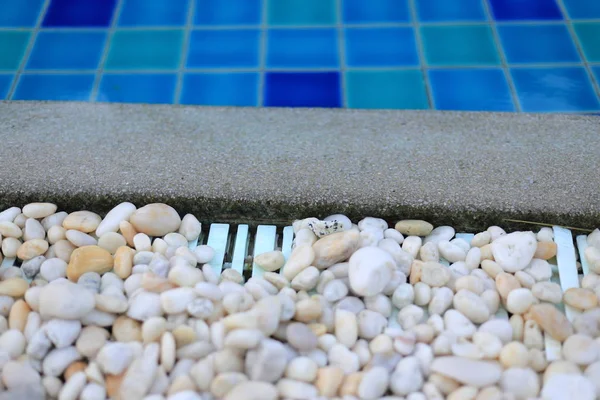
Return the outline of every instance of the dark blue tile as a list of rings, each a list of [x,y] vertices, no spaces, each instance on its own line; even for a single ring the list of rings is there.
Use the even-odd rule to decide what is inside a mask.
[[[351,67],[407,66],[414,66],[419,65],[419,60],[413,28],[405,27],[407,28],[347,28],[345,31],[345,44],[346,64]]]
[[[249,30],[196,30],[191,32],[186,65],[189,68],[225,68],[258,67],[259,63],[259,47],[261,34],[259,29],[251,29]]]
[[[508,84],[502,69],[435,69],[428,71],[433,98],[434,107],[439,110],[489,111],[515,111]]]
[[[124,0],[118,22],[118,26],[170,26],[185,25],[187,21],[187,15],[189,7],[189,0]]]
[[[340,77],[338,72],[305,72],[301,73],[271,72],[266,72],[265,77],[264,100],[264,106],[281,107],[341,107],[340,84]]]
[[[562,19],[562,14],[555,0],[489,0],[494,18],[499,21],[514,20],[558,20]]]
[[[47,10],[43,23],[43,27],[106,27],[110,26],[113,13],[116,4],[116,0],[50,0],[50,4]]]
[[[259,25],[261,22],[262,4],[261,0],[197,0],[195,8],[194,25]]]
[[[177,74],[103,74],[100,82],[98,96],[96,101],[134,103],[155,103],[170,104],[174,102],[174,97],[177,80]]]
[[[35,26],[38,17],[43,5],[44,0],[0,0],[0,27],[31,27]]]
[[[0,74],[0,100],[5,100],[8,94],[13,81],[14,75],[12,74]]]
[[[59,100],[82,101],[88,101],[91,93],[95,77],[95,74],[61,75],[63,74],[22,74],[20,78],[13,96],[13,100]]]
[[[441,22],[482,21],[486,20],[486,17],[481,0],[462,0],[458,1],[438,0],[415,0],[418,18],[422,22]]]
[[[600,18],[600,2],[595,0],[563,0],[568,14],[571,19],[596,19]]]
[[[268,31],[267,35],[267,53],[266,60],[267,68],[283,68],[287,67],[306,68],[336,68],[339,66],[338,37],[338,33],[336,29],[273,29]]]
[[[60,31],[40,31],[37,36],[26,66],[27,69],[97,69],[104,47],[106,38],[106,34],[102,32],[82,32]]]
[[[595,111],[600,110],[600,104],[585,69],[581,67],[570,67],[566,68],[534,68],[528,69],[514,68],[511,72],[523,111],[528,112],[558,112],[581,111]]]
[[[498,30],[508,63],[539,63],[562,62],[580,62],[580,58],[574,44],[570,34],[566,25],[500,25]]]
[[[206,105],[221,106],[257,106],[257,100],[259,75],[256,73],[205,73],[191,74],[184,74],[180,104]]]
[[[411,17],[408,4],[408,0],[342,0],[343,8],[342,7],[343,21],[350,24],[371,23],[390,23],[409,22]]]

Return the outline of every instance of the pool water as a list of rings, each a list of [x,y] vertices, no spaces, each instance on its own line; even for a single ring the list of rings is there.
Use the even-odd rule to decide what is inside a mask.
[[[245,106],[324,107],[595,113],[600,112],[600,1],[594,0],[0,0],[0,100],[63,100]]]

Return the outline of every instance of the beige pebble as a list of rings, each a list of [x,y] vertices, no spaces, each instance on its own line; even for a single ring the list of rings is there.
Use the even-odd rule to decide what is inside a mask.
[[[489,361],[469,360],[469,359],[452,356],[435,358],[431,366],[431,371],[436,372],[456,380],[464,384],[476,387],[483,387],[491,385],[499,381],[502,373],[502,368],[497,362]]]
[[[523,368],[527,367],[529,362],[529,351],[527,347],[521,342],[514,341],[505,345],[500,352],[499,356],[499,360],[505,369],[506,368],[520,367]]]
[[[562,300],[562,296],[563,296],[561,288],[559,284],[552,282],[538,282],[532,286],[532,294],[539,300],[556,304],[560,303]]]
[[[489,232],[485,231],[484,232],[480,232],[474,235],[474,236],[471,240],[471,246],[480,248],[490,243],[491,239],[491,236]]]
[[[122,279],[127,279],[131,275],[133,263],[134,250],[126,246],[120,246],[116,251],[114,257],[114,261],[113,266],[115,274]]]
[[[6,237],[2,241],[1,245],[2,253],[5,257],[9,258],[13,258],[17,256],[17,252],[21,245],[21,241],[15,238]]]
[[[414,285],[419,282],[421,281],[422,272],[422,268],[424,264],[425,263],[419,260],[414,260],[411,264],[409,275],[409,281],[410,285]]]
[[[494,256],[492,251],[492,247],[491,243],[480,247],[481,253],[481,260],[488,260],[495,261]]]
[[[455,380],[449,377],[436,373],[431,373],[429,376],[428,382],[432,383],[442,394],[447,395],[453,392],[461,387],[461,384]]]
[[[17,257],[22,260],[26,261],[43,254],[48,250],[49,244],[45,240],[41,239],[34,239],[25,242],[21,244],[17,251]]]
[[[50,244],[54,244],[60,240],[62,240],[66,239],[66,230],[60,226],[52,226],[48,231],[47,235],[48,241]]]
[[[541,241],[536,244],[538,245],[534,254],[534,258],[540,259],[547,260],[556,256],[557,252],[557,244],[552,241]]]
[[[472,292],[465,289],[462,289],[456,293],[453,299],[454,308],[458,310],[470,320],[475,323],[482,323],[488,320],[490,315],[490,312],[487,306],[479,296]]]
[[[526,320],[524,326],[523,343],[529,348],[544,349],[544,341],[542,331],[539,325],[533,320]]]
[[[114,255],[119,247],[126,245],[126,241],[123,236],[115,232],[107,232],[101,236],[98,240],[98,246],[106,250],[110,253]]]
[[[339,389],[339,394],[342,396],[358,396],[358,389],[360,384],[362,380],[363,374],[362,372],[352,372],[354,373],[347,374],[344,379]]]
[[[571,288],[564,292],[563,297],[564,303],[582,311],[588,310],[594,308],[598,306],[598,298],[594,292],[590,289],[578,288]]]
[[[505,302],[510,292],[515,289],[521,288],[521,286],[517,279],[513,275],[509,273],[504,272],[497,275],[495,279],[496,288],[502,299],[503,299]]]
[[[131,247],[135,247],[134,242],[134,238],[137,233],[138,233],[133,226],[129,221],[121,221],[119,224],[119,230],[127,242],[127,245]]]
[[[0,296],[8,296],[16,298],[22,297],[25,293],[29,287],[29,285],[27,281],[21,278],[16,277],[14,278],[10,278],[0,282]]]
[[[426,236],[430,234],[433,229],[433,225],[425,221],[421,220],[401,220],[396,223],[394,228],[399,232],[405,235],[420,236]]]
[[[31,218],[39,219],[47,217],[55,213],[57,209],[57,205],[50,203],[31,203],[23,206],[22,212],[26,217]]]
[[[4,222],[0,222],[0,235],[7,238],[9,237],[18,239],[22,237],[23,233],[20,227],[14,223],[13,222],[3,221]]]
[[[97,245],[97,239],[91,235],[77,230],[67,230],[65,234],[67,240],[71,243],[76,247],[80,247],[93,245]]]
[[[492,279],[496,279],[496,278],[499,274],[504,272],[500,266],[494,261],[490,260],[484,260],[481,262],[481,266],[482,270],[486,272]]]
[[[478,389],[474,387],[468,386],[464,386],[455,390],[447,396],[446,400],[474,400],[478,393]]]
[[[358,337],[358,326],[357,319],[355,314],[351,312],[346,310],[338,309],[335,313],[335,334],[339,342],[349,348],[353,346],[356,342]]]
[[[421,281],[427,284],[431,287],[440,287],[445,285],[450,279],[450,272],[448,268],[438,263],[430,262],[426,262],[421,265],[421,272],[420,281]]]
[[[526,313],[529,309],[535,302],[535,298],[530,290],[525,288],[519,288],[511,291],[508,295],[506,301],[506,307],[509,312],[513,314],[522,314]]]
[[[565,359],[579,365],[588,365],[593,363],[600,358],[600,348],[599,343],[595,342],[592,338],[586,335],[579,334],[575,334],[568,337],[563,344],[562,353]]]
[[[71,255],[69,264],[67,268],[67,277],[72,281],[77,281],[82,274],[89,272],[95,272],[100,274],[104,274],[112,269],[114,263],[113,256],[106,250],[97,246],[86,246],[75,249]]]
[[[140,208],[133,212],[130,216],[129,221],[133,226],[137,232],[146,234],[150,236],[163,236],[168,233],[175,232],[178,230],[181,224],[181,219],[177,211],[170,206],[162,203],[153,203]]]
[[[294,315],[294,319],[298,321],[307,323],[317,319],[321,316],[322,312],[322,305],[318,300],[310,298],[312,299],[307,299],[301,300],[296,303],[296,311]]]
[[[60,240],[53,245],[55,256],[59,258],[68,263],[74,250],[75,250],[75,246],[67,240]]]
[[[531,307],[527,315],[534,320],[543,330],[555,339],[562,342],[568,337],[573,334],[573,329],[570,323],[563,313],[560,312],[555,306],[548,304],[536,304]]]
[[[512,315],[509,320],[512,330],[512,336],[513,340],[517,341],[521,341],[523,340],[524,328],[525,322],[523,316],[519,315]]]
[[[273,384],[265,382],[253,381],[248,381],[240,383],[234,387],[225,395],[224,400],[277,400],[279,397],[279,391]]]
[[[282,252],[278,250],[268,252],[259,254],[254,258],[254,262],[266,271],[273,272],[271,271],[276,271],[282,268],[285,262],[285,259]]]
[[[75,211],[77,212],[70,213],[63,221],[62,225],[64,229],[68,230],[72,229],[87,233],[94,232],[102,220],[98,214],[88,211]]]
[[[284,277],[290,281],[299,273],[306,268],[312,264],[315,256],[315,253],[312,246],[306,245],[301,245],[294,248],[283,268],[283,273]]]
[[[423,242],[422,238],[417,236],[407,236],[403,242],[401,247],[403,251],[409,254],[415,259],[419,253],[421,247]]]
[[[116,340],[121,342],[142,341],[142,331],[140,322],[126,316],[121,315],[114,321],[112,329],[112,333]]]
[[[28,316],[31,311],[31,309],[27,303],[22,299],[20,299],[15,302],[10,311],[8,322],[9,329],[16,329],[22,332],[24,332],[27,321]]]

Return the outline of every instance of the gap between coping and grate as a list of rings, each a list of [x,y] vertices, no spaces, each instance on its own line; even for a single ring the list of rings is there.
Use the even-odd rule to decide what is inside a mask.
[[[215,255],[210,264],[216,274],[220,274],[225,268],[231,268],[242,274],[246,280],[252,277],[260,277],[266,272],[252,261],[259,254],[274,250],[282,250],[286,262],[291,254],[294,235],[293,226],[288,226],[281,228],[274,225],[259,225],[253,230],[247,224],[233,225],[222,223],[213,223],[208,226],[203,226],[203,230],[197,239],[189,242],[189,248],[193,250],[200,245],[209,245],[214,249]],[[584,256],[584,252],[587,246],[586,235],[574,236],[571,230],[557,226],[553,226],[554,240],[557,245],[556,265],[549,261],[553,271],[552,281],[560,284],[563,293],[567,290],[574,287],[580,287],[580,278],[589,273],[589,267]],[[546,356],[549,362],[561,359],[561,344],[548,335],[544,335]],[[559,308],[564,311],[570,322],[580,313],[571,307],[560,303]],[[14,258],[5,258],[0,265],[0,270],[14,266],[20,266],[20,262]],[[501,306],[496,314],[496,318],[508,320],[508,312]],[[390,319],[390,327],[400,327],[396,317],[398,310],[394,307],[392,313],[394,317]],[[457,233],[456,237],[470,242],[474,235],[470,233]],[[578,271],[577,264],[577,251],[580,259],[582,272]],[[441,258],[440,263],[449,267],[449,262]],[[427,307],[424,306],[425,318],[427,317]]]

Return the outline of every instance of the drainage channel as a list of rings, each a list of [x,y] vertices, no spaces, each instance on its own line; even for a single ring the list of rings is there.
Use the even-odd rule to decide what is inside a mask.
[[[265,271],[252,260],[258,254],[278,249],[281,250],[286,261],[291,254],[294,231],[292,226],[280,227],[273,225],[258,225],[256,229],[251,229],[247,224],[233,225],[222,223],[212,223],[208,228],[203,230],[197,239],[189,242],[189,248],[194,249],[200,245],[208,245],[214,249],[215,255],[210,264],[216,274],[220,275],[223,269],[231,268],[242,274],[246,279],[262,276]],[[567,289],[580,287],[580,278],[591,272],[584,256],[584,252],[587,247],[586,235],[580,235],[574,236],[571,230],[558,226],[553,226],[554,241],[557,245],[557,254],[555,259],[549,260],[553,273],[551,281],[558,283],[564,293]],[[546,334],[544,338],[547,361],[551,362],[561,358],[561,344]],[[559,307],[571,322],[581,312],[567,305],[560,304]],[[1,269],[20,265],[19,261],[14,258],[5,258],[0,265]],[[456,237],[470,242],[475,234],[469,233],[457,233]],[[509,316],[506,310],[501,307],[495,316],[507,320]],[[391,326],[399,326],[396,318],[391,318]],[[581,265],[581,272],[577,268],[577,251]],[[451,263],[442,258],[440,262],[447,266]],[[399,310],[394,308],[393,315],[397,314]]]

